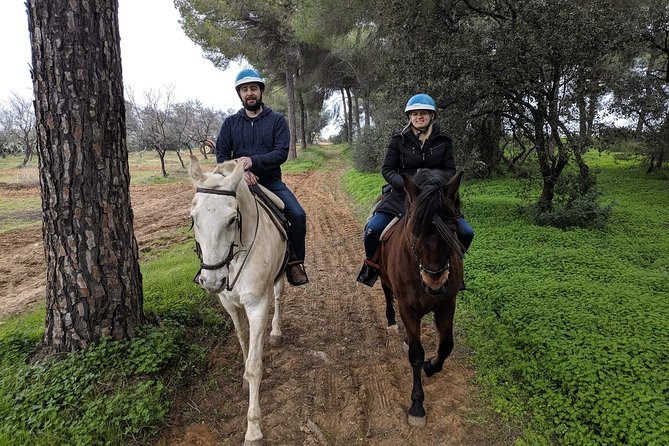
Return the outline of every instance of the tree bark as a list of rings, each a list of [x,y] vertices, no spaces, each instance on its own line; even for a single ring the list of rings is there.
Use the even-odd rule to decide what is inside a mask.
[[[80,350],[108,335],[118,339],[131,338],[144,320],[141,276],[138,260],[138,247],[133,231],[133,216],[130,203],[125,117],[118,24],[118,4],[116,0],[60,1],[28,0],[37,126],[40,180],[43,214],[43,235],[47,268],[46,317],[42,351],[47,354]]]
[[[305,105],[303,96],[300,91],[298,94],[299,101],[300,115],[300,125],[301,143],[301,147],[303,150],[307,148],[307,119],[308,119]]]
[[[289,51],[286,57],[286,89],[287,97],[288,119],[290,138],[290,144],[289,148],[288,159],[294,159],[297,157],[296,144],[296,129],[295,82],[296,60],[294,55]]]
[[[348,129],[347,140],[348,144],[352,144],[354,131],[353,126],[354,126],[353,121],[353,115],[352,96],[350,87],[346,87],[345,91],[347,96],[348,114]]]
[[[340,91],[342,99],[342,110],[344,118],[344,129],[346,137],[346,142],[350,144],[350,125],[348,116],[346,96],[345,89],[341,87]]]

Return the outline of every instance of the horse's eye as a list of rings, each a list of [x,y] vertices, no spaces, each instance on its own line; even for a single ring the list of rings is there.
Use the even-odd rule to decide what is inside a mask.
[[[237,220],[237,216],[233,216],[229,219],[228,224],[229,226],[233,225],[236,221]]]

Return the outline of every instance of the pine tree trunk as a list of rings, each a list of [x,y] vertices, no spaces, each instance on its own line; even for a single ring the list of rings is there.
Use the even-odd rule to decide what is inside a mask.
[[[133,217],[130,202],[124,103],[118,25],[118,4],[116,0],[93,0],[78,2],[55,2],[43,0],[28,0],[37,126],[39,164],[43,217],[43,233],[47,272],[44,354],[81,350],[106,335],[120,340],[132,337],[143,320],[143,301],[137,244],[133,231]]]
[[[303,96],[301,92],[299,92],[298,95],[299,100],[300,116],[301,147],[304,151],[307,147],[307,115],[304,101]]]
[[[286,57],[286,85],[288,121],[290,136],[290,144],[289,148],[288,159],[294,159],[297,157],[296,144],[296,130],[295,81],[294,77],[295,71],[295,56],[289,52]]]

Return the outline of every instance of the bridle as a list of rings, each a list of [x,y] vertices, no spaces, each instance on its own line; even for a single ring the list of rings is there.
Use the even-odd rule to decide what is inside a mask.
[[[445,217],[438,216],[433,219],[433,223],[437,229],[437,231],[441,238],[447,243],[451,243],[453,239],[457,240],[456,232],[448,227],[444,221],[455,222],[461,217],[461,213],[457,215]],[[424,273],[434,277],[442,275],[446,271],[450,272],[450,254],[445,263],[440,269],[432,270],[425,267],[416,248],[415,244],[407,237],[407,241],[412,251],[414,258],[419,269],[419,274]],[[438,290],[434,290],[428,287],[421,278],[420,282],[423,290],[432,295],[441,295],[445,294],[445,289],[448,283],[448,279]],[[449,235],[445,232],[448,231]]]
[[[241,249],[235,252],[235,247],[239,246],[243,247],[242,228],[242,213],[237,208],[237,224],[239,233],[240,245],[232,242],[227,257],[222,261],[213,265],[207,264],[202,261],[202,252],[199,244],[196,240],[196,251],[200,260],[200,269],[193,280],[196,282],[202,270],[215,270],[226,267],[230,270],[230,265],[236,256],[245,251],[246,253],[237,273],[232,281],[226,278],[224,286],[227,291],[231,291],[236,283],[245,264],[251,249],[255,242],[259,225],[259,213],[257,201],[256,202],[256,225],[253,239],[248,249],[244,250]],[[200,193],[227,196],[230,196],[236,199],[236,191],[221,190],[196,187],[196,193]]]

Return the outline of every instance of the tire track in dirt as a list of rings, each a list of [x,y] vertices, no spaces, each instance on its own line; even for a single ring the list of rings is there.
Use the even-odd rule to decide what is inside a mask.
[[[425,380],[427,425],[419,429],[410,427],[406,421],[411,389],[411,371],[400,335],[386,332],[384,297],[379,284],[370,289],[354,281],[362,261],[362,226],[350,208],[340,180],[348,164],[333,150],[321,170],[283,176],[306,210],[308,226],[306,267],[311,281],[306,287],[287,287],[283,297],[283,344],[275,348],[266,344],[264,358],[265,372],[261,388],[261,404],[266,445],[390,446],[403,445],[500,445],[513,443],[495,426],[477,425],[468,420],[475,419],[480,408],[471,379],[474,375],[457,349],[440,374]],[[212,353],[212,389],[194,388],[185,392],[196,396],[205,395],[195,411],[181,406],[175,415],[174,425],[158,444],[173,445],[242,445],[246,424],[247,396],[241,390],[242,358],[236,340],[226,342]],[[429,357],[434,350],[434,330],[425,322],[425,349]],[[220,398],[215,389],[234,388],[232,400]]]

